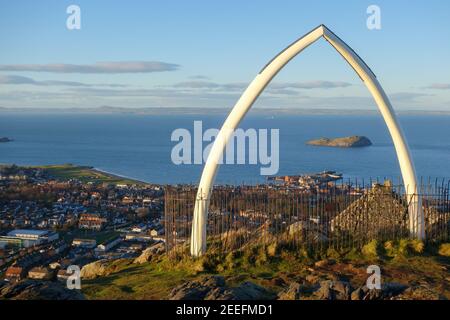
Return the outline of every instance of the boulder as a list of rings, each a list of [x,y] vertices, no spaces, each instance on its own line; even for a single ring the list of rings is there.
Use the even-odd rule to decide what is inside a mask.
[[[319,283],[319,288],[314,292],[314,296],[321,300],[349,300],[351,296],[352,288],[349,282],[343,281],[338,281],[326,280]]]
[[[236,297],[236,300],[264,300],[274,298],[272,294],[263,287],[258,285],[251,282],[244,282],[238,287],[233,289],[234,296]]]
[[[225,279],[221,276],[206,276],[198,280],[190,281],[185,283],[174,288],[171,292],[169,296],[169,300],[203,300],[209,293],[215,289],[219,288],[223,288],[225,285]]]
[[[287,289],[279,293],[278,298],[280,300],[300,300],[301,292],[301,286],[299,283],[295,282],[292,282]]]
[[[59,282],[42,281],[34,280],[27,280],[20,282],[7,284],[0,289],[0,299],[27,300],[84,300],[84,296],[80,291],[75,289],[71,290]]]
[[[189,281],[181,285],[174,288],[169,295],[169,300],[258,300],[273,299],[274,297],[271,293],[264,288],[251,282],[243,282],[240,286],[232,288],[226,286],[224,278],[221,276],[206,276],[197,280]]]
[[[112,273],[113,271],[109,266],[109,264],[107,260],[100,260],[93,262],[86,265],[82,267],[80,274],[81,279],[93,279],[99,276],[106,276]]]
[[[400,294],[394,297],[393,299],[396,300],[442,300],[446,298],[441,295],[441,294],[427,285],[420,285],[418,286],[410,287],[405,290]]]
[[[142,252],[140,256],[135,259],[134,259],[133,263],[140,264],[142,264],[152,260],[153,258],[154,257],[160,255],[165,252],[165,245],[163,242],[159,242],[155,244],[154,244],[147,248]]]
[[[351,294],[351,300],[383,300],[390,299],[400,294],[408,288],[408,286],[398,283],[392,282],[390,283],[384,283],[381,285],[381,289],[368,289],[365,285],[354,290]]]

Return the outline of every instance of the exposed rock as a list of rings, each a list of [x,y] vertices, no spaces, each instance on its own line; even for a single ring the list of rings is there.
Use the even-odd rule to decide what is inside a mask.
[[[309,145],[319,146],[336,147],[346,148],[363,147],[372,145],[372,143],[367,137],[363,136],[351,136],[349,137],[343,137],[331,139],[329,138],[323,138],[307,141],[308,146]]]
[[[437,292],[431,288],[427,285],[419,285],[421,286],[410,287],[405,290],[399,295],[394,297],[395,300],[439,300],[446,299],[438,292]]]
[[[243,282],[239,287],[232,289],[235,297],[236,297],[236,300],[264,300],[274,298],[273,295],[264,288],[258,285],[251,282]]]
[[[225,279],[221,276],[206,276],[198,280],[190,281],[185,283],[174,288],[171,292],[169,296],[169,300],[203,300],[207,296],[209,292],[215,289],[219,289],[225,287]],[[217,291],[214,295],[218,295]]]
[[[351,293],[351,300],[379,300],[390,299],[400,294],[406,290],[408,286],[398,283],[392,282],[390,283],[384,283],[381,285],[381,289],[369,289],[365,286],[358,288]]]
[[[315,267],[320,268],[335,264],[335,260],[329,259],[322,259],[324,260],[320,260],[314,263]]]
[[[301,288],[302,288],[301,284],[300,284],[296,282],[292,282],[287,289],[279,293],[278,298],[280,300],[299,300],[301,295]]]
[[[145,263],[152,260],[153,258],[154,257],[160,255],[165,252],[165,246],[163,242],[159,242],[157,243],[152,245],[143,251],[140,256],[135,259],[134,259],[133,263],[140,264]]]
[[[62,283],[58,282],[27,280],[18,283],[10,284],[1,287],[0,292],[0,299],[29,300],[84,300],[84,296],[78,289],[71,290],[65,287]]]
[[[106,276],[110,274],[114,271],[109,265],[108,261],[106,260],[100,260],[93,262],[86,265],[82,267],[80,274],[81,279],[93,279],[99,276]]]
[[[349,300],[352,290],[351,286],[348,282],[342,281],[336,281],[327,280],[319,282],[321,283],[318,289],[314,294],[315,297],[322,300]]]
[[[321,242],[329,240],[326,235],[326,232],[322,230],[320,226],[312,221],[298,221],[293,223],[288,226],[287,230],[289,237],[295,238],[297,239],[301,239],[306,242],[310,243],[311,242]]]
[[[358,288],[351,293],[351,300],[363,300],[367,293],[369,289],[365,286],[363,287]]]
[[[174,288],[169,295],[169,300],[252,300],[271,299],[275,297],[272,294],[264,288],[251,282],[244,282],[239,286],[234,288],[226,287],[224,278],[221,276],[206,276],[198,280],[190,281]]]

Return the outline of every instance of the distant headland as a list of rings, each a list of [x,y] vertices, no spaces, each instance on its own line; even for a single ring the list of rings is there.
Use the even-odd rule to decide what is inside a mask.
[[[311,140],[305,143],[309,145],[320,146],[335,147],[348,148],[363,147],[372,145],[372,143],[367,137],[363,136],[351,136],[347,137],[343,137],[331,139],[329,138],[323,138]]]

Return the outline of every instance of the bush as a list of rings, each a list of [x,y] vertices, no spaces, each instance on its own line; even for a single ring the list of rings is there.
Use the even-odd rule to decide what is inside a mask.
[[[271,243],[271,244],[267,246],[267,255],[271,257],[275,257],[277,253],[278,246],[276,242],[275,242]]]
[[[367,244],[363,246],[361,251],[364,256],[368,258],[379,258],[381,254],[380,249],[380,245],[378,241],[376,240],[372,240]]]
[[[386,241],[384,244],[384,248],[386,255],[390,257],[394,257],[397,253],[397,249],[395,244],[394,241]]]
[[[413,239],[409,241],[409,246],[412,251],[417,254],[421,254],[424,252],[425,246],[423,242],[423,241],[417,239]]]
[[[326,258],[332,258],[330,259],[340,260],[341,256],[341,255],[336,249],[332,248],[328,248],[326,252]]]
[[[404,256],[406,257],[412,255],[416,254],[420,254],[424,252],[425,247],[424,243],[420,240],[414,239],[400,239],[398,243],[397,255]]]
[[[450,257],[450,243],[444,243],[440,245],[438,253],[439,253],[439,255],[447,257]]]

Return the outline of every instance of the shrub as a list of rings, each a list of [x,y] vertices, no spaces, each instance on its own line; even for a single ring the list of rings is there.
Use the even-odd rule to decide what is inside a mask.
[[[235,256],[234,252],[230,252],[225,258],[224,265],[225,268],[231,270],[235,267],[236,263],[236,254]]]
[[[276,242],[275,242],[271,243],[271,244],[267,246],[267,255],[271,257],[272,257],[276,256],[277,252],[278,246]]]
[[[444,243],[440,245],[438,253],[439,253],[439,255],[447,257],[450,257],[450,243]]]
[[[423,242],[423,241],[417,239],[413,239],[409,241],[409,246],[410,248],[414,253],[421,254],[424,252],[425,246]]]
[[[400,239],[398,243],[398,245],[397,254],[401,256],[409,256],[412,252],[410,245],[410,240],[408,239]]]
[[[376,240],[372,240],[367,244],[363,246],[361,251],[363,255],[367,257],[368,258],[379,258],[380,256],[380,246],[378,241]]]
[[[332,259],[339,260],[341,257],[340,253],[335,249],[333,248],[328,248],[326,252],[326,258],[330,258]]]
[[[396,254],[397,249],[395,244],[394,241],[386,241],[384,244],[384,248],[386,255],[390,257],[394,257]]]

